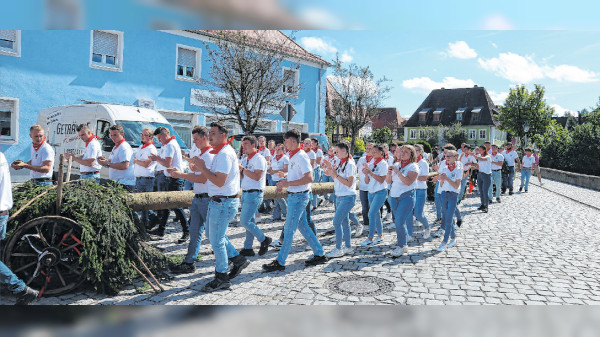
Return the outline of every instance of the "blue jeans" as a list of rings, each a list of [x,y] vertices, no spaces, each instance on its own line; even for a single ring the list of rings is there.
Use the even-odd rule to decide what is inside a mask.
[[[340,196],[336,198],[336,207],[335,214],[333,219],[333,223],[335,230],[336,244],[336,248],[341,249],[342,247],[342,240],[347,248],[351,248],[351,231],[349,221],[349,216],[351,210],[354,206],[356,202],[356,195],[349,195],[347,196]]]
[[[317,230],[316,232],[316,227],[313,221],[312,220],[312,209],[310,200],[312,200],[313,196],[312,192],[309,192],[309,202],[306,206],[306,216],[308,225],[314,233],[316,236]]]
[[[468,175],[462,179],[461,182],[459,197],[458,201],[459,200],[463,200],[462,199],[465,194],[465,191],[467,187],[469,179],[470,176]]]
[[[149,178],[141,177],[136,177],[135,193],[149,192],[153,192],[154,188],[154,177],[147,177]],[[141,214],[141,223],[143,227],[148,227],[149,223],[149,211],[145,210],[140,212]]]
[[[439,182],[440,181],[436,182],[434,194],[434,199],[436,210],[436,215],[437,215],[436,219],[442,219],[442,209],[441,194],[437,192],[440,184]]]
[[[369,238],[373,238],[375,234],[381,235],[383,234],[382,221],[380,213],[380,209],[386,201],[387,197],[387,189],[383,189],[374,193],[369,193],[369,210],[368,214],[369,222]]]
[[[287,202],[285,198],[277,198],[272,200],[274,205],[273,210],[273,218],[278,220],[282,218],[284,214],[287,214]],[[273,181],[272,179],[271,186],[275,186],[278,181]]]
[[[0,245],[0,285],[5,285],[8,287],[9,291],[15,294],[23,291],[26,286],[24,282],[20,279],[2,262],[2,246]],[[4,240],[6,232],[6,227],[9,216],[5,215],[6,216],[0,216],[0,243]]]
[[[320,183],[323,175],[323,172],[321,168],[319,167],[318,167],[313,170],[313,183]],[[318,202],[322,197],[316,194],[313,194],[312,199],[312,206],[315,207],[317,206]]]
[[[364,226],[370,227],[369,226],[369,219],[368,215],[369,209],[369,195],[368,191],[359,190],[359,194],[361,203],[362,211],[362,215]]]
[[[306,214],[306,208],[309,203],[311,193],[307,192],[290,194],[287,196],[288,205],[286,221],[284,227],[284,237],[282,246],[278,254],[277,260],[280,265],[285,266],[286,260],[291,249],[295,232],[297,228],[307,241],[313,251],[315,256],[323,256],[323,249],[315,234],[308,225]]]
[[[82,173],[80,177],[80,179],[92,179],[97,183],[101,182],[100,181],[100,174],[98,173]]]
[[[478,187],[480,191],[480,198],[481,204],[487,207],[489,204],[489,191],[491,184],[491,174],[487,174],[483,173],[480,170],[477,177],[477,181]],[[488,191],[488,193],[485,192]]]
[[[521,170],[521,183],[520,187],[523,188],[524,186],[524,190],[527,191],[528,191],[528,187],[530,178],[532,174],[532,171],[528,169],[525,169]]]
[[[255,236],[260,243],[265,240],[265,236],[261,230],[256,226],[255,214],[257,213],[259,205],[263,202],[263,191],[258,192],[243,192],[241,198],[241,204],[240,223],[246,230],[244,246],[245,249],[252,249],[253,243]]]
[[[427,218],[423,214],[427,196],[427,189],[415,189],[415,198],[414,215],[417,221],[421,222],[424,226],[425,229],[429,228],[429,224]],[[411,235],[413,233],[408,233]]]
[[[221,203],[211,200],[209,203],[207,217],[208,236],[214,253],[216,266],[216,272],[221,273],[228,273],[228,259],[238,256],[239,254],[235,248],[228,239],[226,232],[229,224],[236,214],[241,201],[237,198],[230,198],[228,199],[221,199]]]
[[[336,199],[335,193],[331,193],[329,194],[325,194],[324,198],[334,204],[335,204],[335,197]],[[322,180],[322,182],[332,182],[334,181],[333,178],[327,175],[323,175]]]
[[[458,194],[455,192],[444,191],[442,194],[442,208],[444,209],[443,216],[443,223],[445,230],[443,242],[447,243],[449,238],[454,239],[455,235],[453,219],[453,215],[456,209]]]
[[[210,198],[206,197],[200,198],[195,196],[189,209],[190,211],[190,242],[188,246],[187,254],[183,262],[190,263],[194,263],[198,255],[199,249],[201,245],[203,231],[204,231],[207,220],[208,209]],[[209,237],[209,231],[207,226],[206,231],[206,236]]]
[[[170,177],[168,177],[163,174],[157,174],[156,177],[156,183],[159,191],[183,191],[184,179],[177,179]],[[183,232],[188,232],[188,226],[187,219],[184,213],[183,208],[172,209],[175,213],[176,217],[180,221],[182,228]],[[159,227],[165,229],[169,216],[170,210],[161,210],[157,212],[160,219]]]
[[[504,184],[506,189],[508,189],[510,193],[511,192],[512,192],[514,188],[513,183],[514,175],[515,171],[514,170],[514,166],[509,166],[509,172]]]
[[[500,197],[502,178],[501,174],[501,170],[492,170],[491,175],[491,182],[488,195],[489,199],[492,200],[494,196],[493,195],[493,188],[494,184],[496,186],[496,190],[495,197],[498,198]]]
[[[402,193],[399,197],[392,197],[390,200],[392,210],[395,216],[395,220],[397,239],[397,244],[400,248],[406,246],[407,242],[407,237],[408,231],[406,225],[409,217],[412,218],[413,214],[414,196],[415,198],[414,190],[413,190]]]

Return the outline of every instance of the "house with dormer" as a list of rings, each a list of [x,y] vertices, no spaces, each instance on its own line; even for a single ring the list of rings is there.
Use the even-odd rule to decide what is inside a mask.
[[[503,144],[506,140],[507,132],[499,130],[499,122],[494,118],[494,114],[500,114],[499,108],[495,105],[484,87],[475,86],[470,88],[447,89],[443,88],[433,90],[416,110],[404,125],[404,141],[426,140],[432,138],[436,132],[443,133],[443,129],[459,122],[467,137],[467,142],[472,145],[480,145],[487,141],[497,144]]]

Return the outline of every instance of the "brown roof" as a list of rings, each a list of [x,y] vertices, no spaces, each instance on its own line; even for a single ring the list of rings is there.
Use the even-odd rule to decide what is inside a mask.
[[[374,129],[385,127],[392,129],[392,130],[403,126],[405,121],[401,116],[397,109],[393,107],[389,107],[385,108],[378,108],[379,112],[372,118],[372,125]]]
[[[332,84],[329,79],[326,79],[326,115],[331,117],[331,113],[333,109],[333,101],[337,99],[341,99],[341,97],[339,93]]]
[[[250,38],[255,38],[260,45],[267,48],[271,45],[280,45],[284,42],[291,42],[285,44],[285,53],[291,56],[310,61],[327,66],[332,66],[329,62],[324,60],[318,56],[309,52],[280,30],[241,30],[237,31],[231,30],[191,30],[190,32],[215,38],[215,37],[219,37],[219,32],[241,32]]]

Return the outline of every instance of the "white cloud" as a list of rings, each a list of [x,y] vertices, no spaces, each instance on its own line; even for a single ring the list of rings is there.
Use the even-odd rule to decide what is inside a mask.
[[[482,29],[487,30],[513,30],[514,26],[507,18],[500,14],[494,14],[484,18],[482,25]]]
[[[468,44],[464,41],[458,41],[454,43],[449,43],[449,46],[446,52],[449,57],[453,57],[463,59],[469,59],[477,57],[476,51],[468,46]]]
[[[502,53],[496,58],[487,59],[479,58],[478,61],[481,67],[486,70],[494,72],[496,75],[517,83],[527,83],[534,80],[539,79],[544,77],[543,69],[529,56],[523,56],[509,52],[507,53]]]
[[[575,66],[567,65],[561,65],[554,67],[547,70],[547,76],[560,82],[565,81],[570,82],[585,83],[598,81],[598,74],[593,72],[582,69]]]
[[[503,105],[505,101],[509,94],[508,92],[497,92],[490,90],[489,89],[488,93],[494,104],[499,105]]]
[[[554,108],[555,112],[554,115],[559,116],[566,116],[569,114],[575,116],[577,116],[577,113],[571,110],[564,108],[557,104],[550,104],[549,106]]]
[[[300,40],[300,44],[306,49],[311,52],[322,54],[335,54],[338,50],[334,46],[320,38],[316,37],[302,37]]]
[[[340,61],[344,63],[351,62],[353,61],[353,56],[349,54],[349,52],[348,51],[344,51],[340,57]]]
[[[441,82],[437,82],[433,80],[428,77],[416,77],[411,79],[402,81],[403,88],[414,89],[423,91],[428,92],[435,89],[445,88],[449,89],[456,88],[461,88],[472,87],[476,84],[470,79],[465,80],[452,77],[445,77]]]
[[[344,29],[345,26],[342,20],[341,20],[331,12],[325,9],[321,8],[314,7],[306,8],[300,12],[300,19],[310,25],[318,28],[325,29]]]

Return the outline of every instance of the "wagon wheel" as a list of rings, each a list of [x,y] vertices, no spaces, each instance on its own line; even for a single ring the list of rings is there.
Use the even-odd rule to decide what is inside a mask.
[[[40,291],[40,295],[58,295],[66,293],[78,287],[84,280],[80,261],[83,245],[81,240],[82,230],[81,226],[71,219],[59,216],[43,216],[32,220],[20,227],[10,238],[4,251],[4,260],[6,265],[29,286]]]

